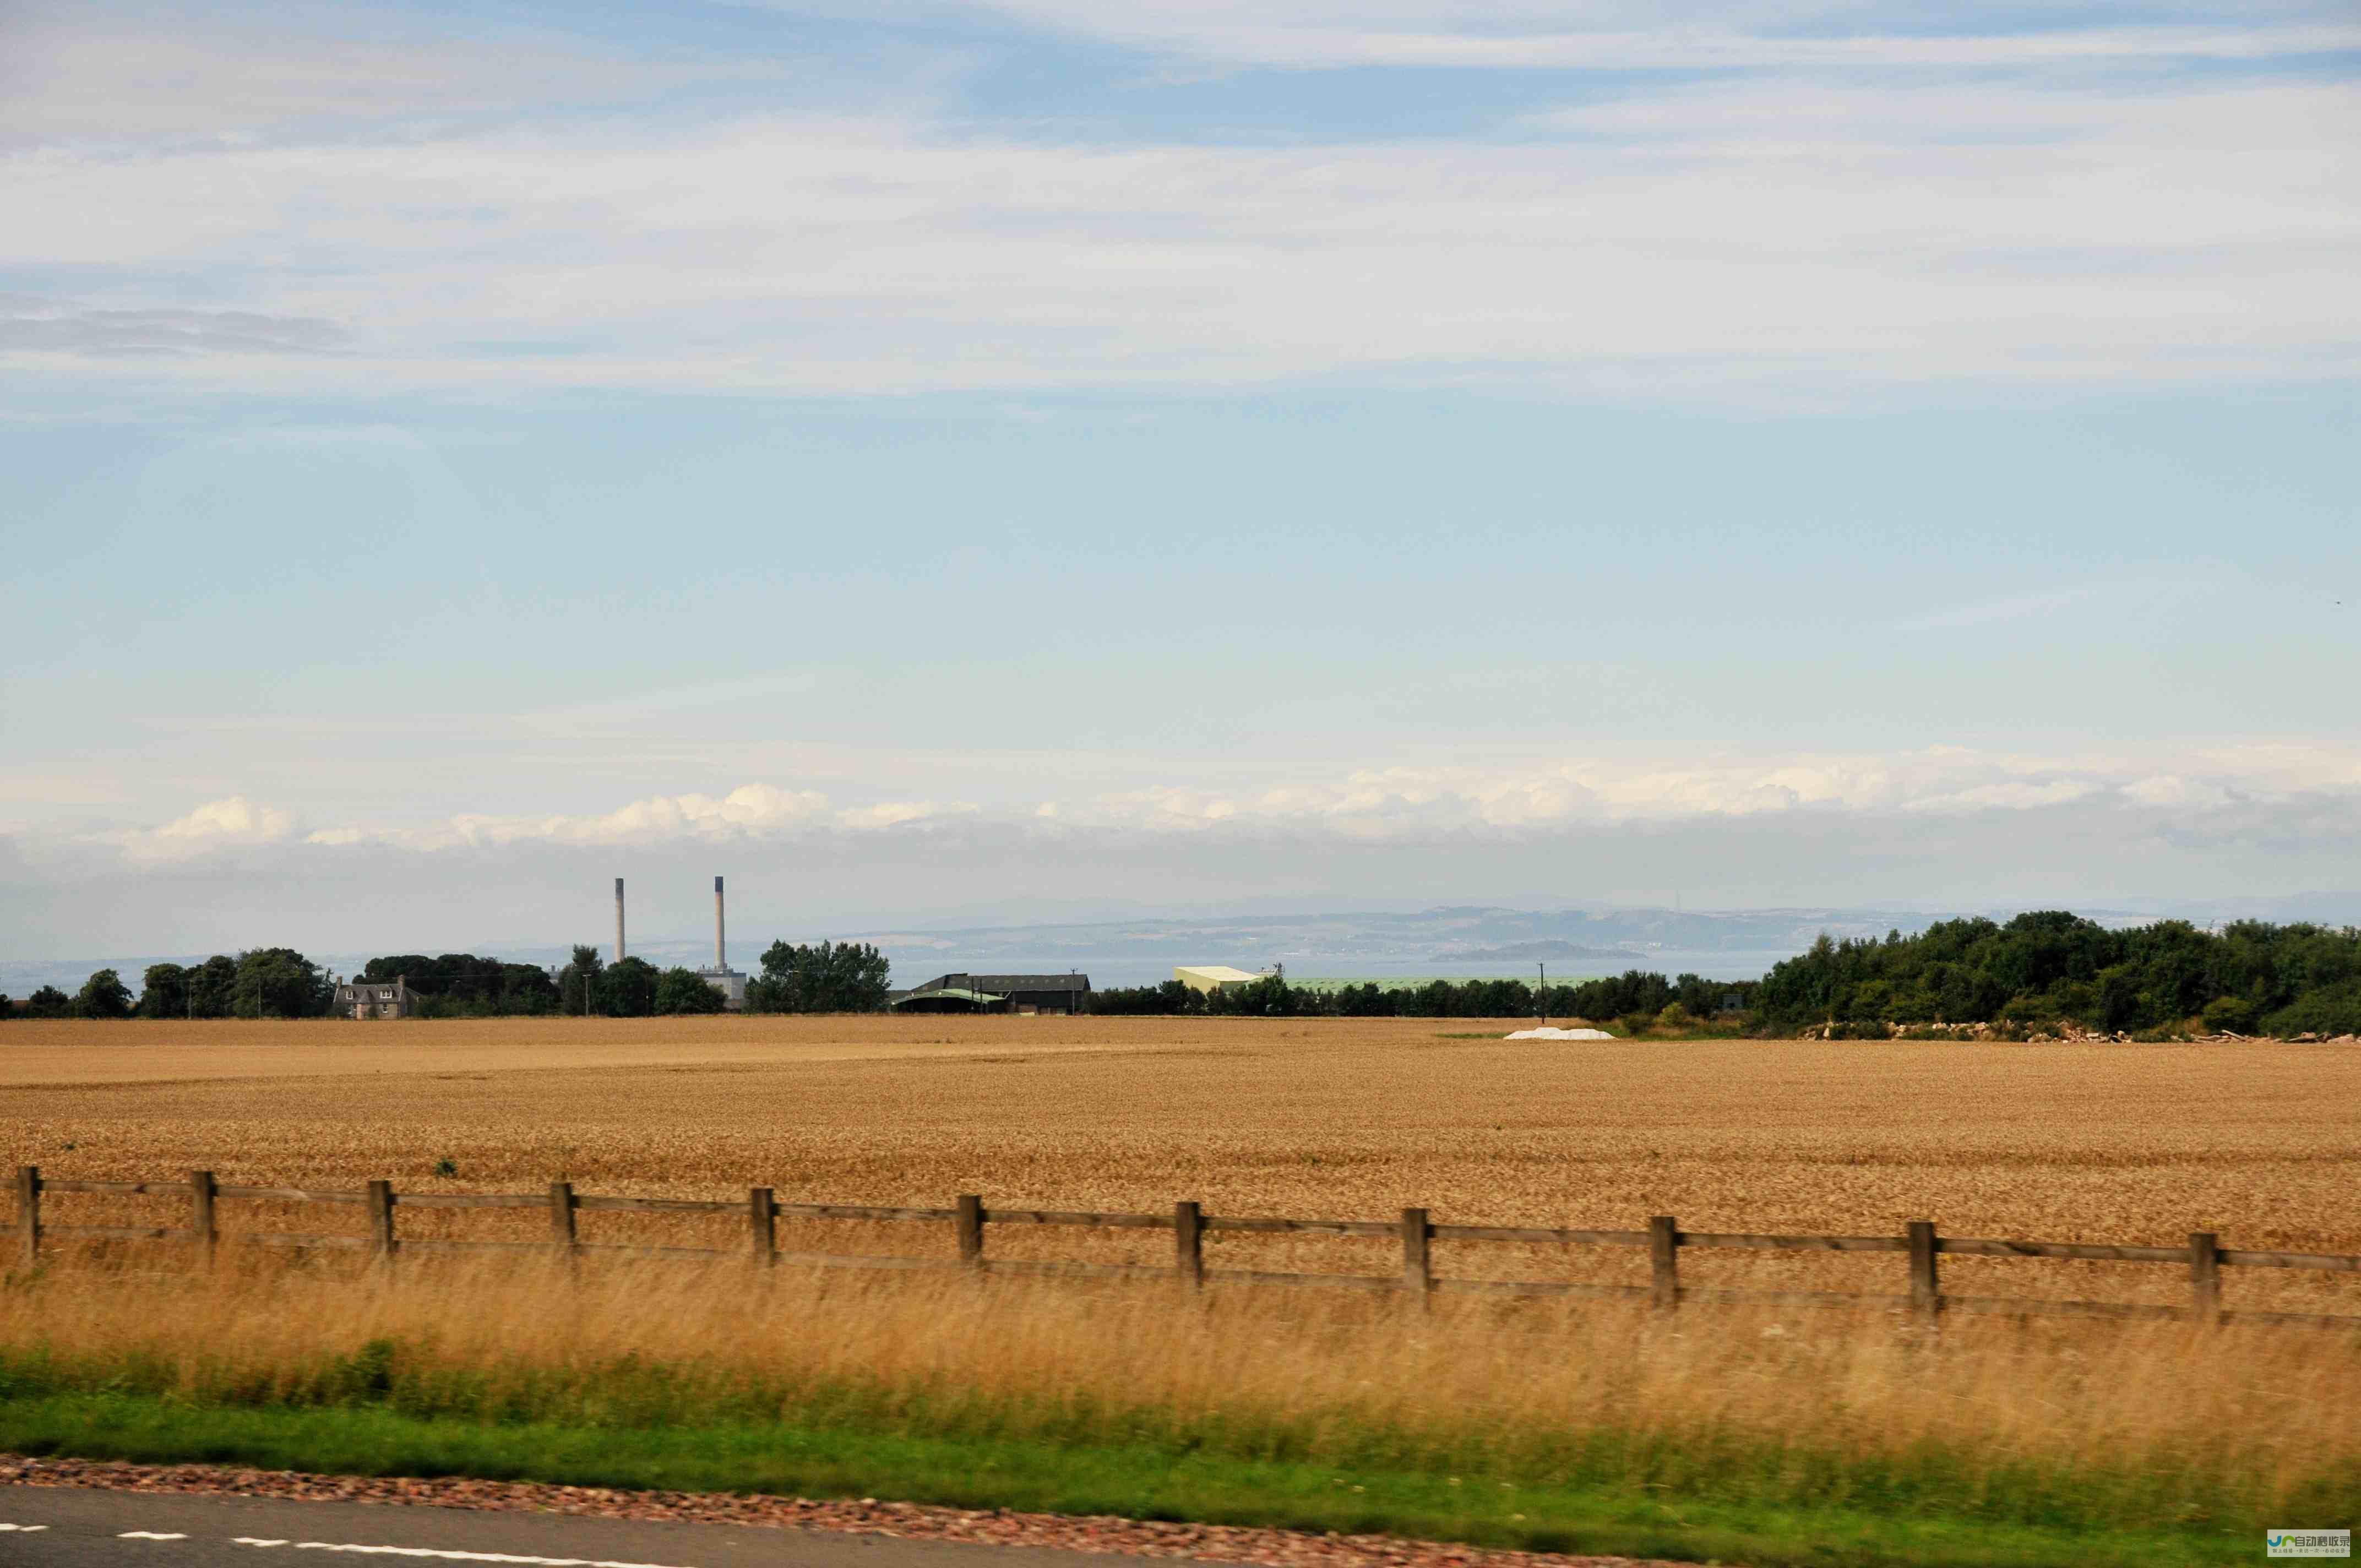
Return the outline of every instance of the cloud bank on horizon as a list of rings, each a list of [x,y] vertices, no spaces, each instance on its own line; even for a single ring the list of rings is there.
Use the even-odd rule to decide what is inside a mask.
[[[0,16],[0,943],[27,953],[185,948],[269,923],[341,923],[346,945],[406,941],[466,863],[513,879],[510,930],[539,930],[609,860],[681,866],[720,849],[793,874],[813,905],[884,916],[1027,898],[1478,897],[1563,886],[1755,901],[2198,894],[2361,885],[2361,769],[2348,684],[2361,641],[2353,443],[2361,356],[2361,21],[2342,0],[2165,0],[2139,6],[1482,0],[886,0],[598,5],[30,3]]]
[[[205,803],[164,824],[83,838],[78,848],[111,847],[130,863],[185,860],[247,846],[294,844],[327,851],[363,846],[429,853],[531,843],[591,849],[780,840],[940,827],[975,817],[1045,828],[1190,835],[1230,829],[1341,840],[1414,839],[1476,832],[1510,836],[1620,823],[1660,824],[1815,811],[1951,816],[2104,803],[2157,812],[2192,834],[2230,810],[2361,807],[2361,752],[2280,747],[2187,756],[2169,766],[2118,758],[2048,758],[1936,748],[1917,754],[1696,762],[1668,768],[1570,762],[1513,769],[1400,766],[1234,792],[1174,784],[1068,800],[1005,803],[888,801],[839,806],[824,792],[750,782],[718,796],[694,793],[637,799],[600,814],[509,816],[461,813],[426,823],[307,826],[291,811],[235,796]]]
[[[741,930],[802,937],[882,924],[1004,925],[1117,913],[1466,902],[1470,884],[1524,902],[1790,907],[1850,900],[1897,908],[2155,905],[2143,867],[2297,867],[2332,880],[2361,852],[2361,754],[2285,748],[2177,759],[2168,770],[2118,757],[2043,758],[1938,749],[1916,755],[1755,759],[1659,771],[1566,762],[1512,771],[1396,767],[1235,794],[1177,787],[1039,803],[838,802],[821,792],[754,783],[724,793],[643,797],[596,814],[512,817],[463,813],[436,821],[335,825],[235,795],[151,827],[70,839],[16,838],[6,908],[18,916],[34,905],[108,934],[113,945],[85,952],[165,952],[297,938],[317,948],[541,946],[599,931],[608,875],[628,872],[648,939],[694,935],[702,911],[688,897],[713,870],[730,873]],[[2269,881],[2231,878],[2180,902],[2248,904]]]

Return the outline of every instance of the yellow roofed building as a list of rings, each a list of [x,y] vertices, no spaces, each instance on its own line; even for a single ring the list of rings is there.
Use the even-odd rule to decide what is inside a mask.
[[[1226,966],[1202,966],[1175,967],[1174,979],[1193,990],[1210,994],[1251,983],[1264,976]]]

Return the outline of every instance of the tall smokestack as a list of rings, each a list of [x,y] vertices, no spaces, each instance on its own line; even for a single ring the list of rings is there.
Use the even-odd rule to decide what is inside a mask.
[[[625,956],[625,929],[624,879],[619,876],[615,881],[615,962],[620,963]]]
[[[722,876],[715,875],[714,882],[715,917],[715,966],[717,970],[727,970],[724,909],[724,884]]]

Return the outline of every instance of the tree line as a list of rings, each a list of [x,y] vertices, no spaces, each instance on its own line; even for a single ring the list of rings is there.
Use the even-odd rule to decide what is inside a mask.
[[[244,951],[234,957],[216,954],[199,964],[162,963],[146,968],[142,990],[136,998],[115,969],[102,969],[90,976],[79,992],[71,995],[53,985],[38,988],[19,1009],[0,994],[0,1018],[12,1014],[27,1017],[150,1018],[305,1017],[325,1013],[333,990],[324,971],[291,948],[275,947]]]
[[[2361,1032],[2361,928],[2247,921],[2212,933],[2174,919],[2116,930],[2065,912],[2037,912],[2000,923],[1978,917],[1938,923],[1917,936],[1834,941],[1823,935],[1807,952],[1773,966],[1755,992],[1760,1030],[1789,1034],[1803,1026],[1834,1023],[1841,1032],[1885,1035],[1891,1026],[1986,1022],[2021,1033],[2067,1024],[2114,1033],[2345,1034]]]
[[[1633,970],[1621,975],[1543,987],[1516,979],[1433,980],[1418,985],[1365,982],[1338,986],[1300,986],[1274,974],[1224,991],[1201,992],[1174,979],[1155,986],[1107,989],[1092,993],[1093,1013],[1123,1015],[1250,1015],[1373,1017],[1580,1018],[1623,1022],[1635,1028],[1737,1020],[1744,1017],[1758,982],[1712,981],[1690,972],[1670,979],[1660,973]]]
[[[763,952],[758,971],[747,979],[745,1012],[778,1014],[877,1011],[884,1006],[889,990],[890,961],[872,944],[823,942],[808,945],[775,941]],[[659,969],[633,956],[607,965],[595,947],[577,946],[554,984],[558,1012],[618,1016],[639,1016],[719,1013],[726,1009],[722,992],[697,972],[685,968]]]
[[[1817,941],[1757,981],[1728,981],[1642,970],[1539,989],[1521,980],[1430,981],[1422,984],[1301,986],[1275,974],[1229,991],[1202,994],[1177,981],[1093,992],[1090,1010],[1110,1015],[1389,1016],[1581,1019],[1624,1028],[1776,1036],[1823,1027],[1838,1036],[1884,1037],[1895,1029],[1975,1023],[2020,1036],[2065,1025],[2161,1037],[2196,1033],[2361,1034],[2361,928],[2239,921],[2213,933],[2177,920],[2117,929],[2064,912],[2035,912],[2001,923],[1979,917],[1941,922],[1913,937]],[[379,984],[404,979],[429,1016],[578,1014],[640,1016],[721,1012],[722,994],[697,972],[629,958],[610,965],[585,945],[558,971],[467,954],[373,958],[356,979]],[[20,1008],[0,994],[0,1017],[296,1018],[327,1014],[334,989],[326,973],[292,948],[267,947],[191,965],[149,965],[136,997],[115,970],[97,970],[75,994],[44,985]],[[746,987],[750,1013],[875,1012],[887,1003],[890,965],[872,944],[773,942]]]
[[[413,993],[420,1016],[474,1017],[577,1014],[634,1016],[707,1014],[725,1011],[724,994],[703,976],[685,967],[660,969],[635,956],[607,965],[594,946],[576,946],[569,962],[556,970],[465,953],[388,955],[371,958],[352,980],[384,986],[401,981]],[[52,984],[35,991],[20,1006],[0,992],[0,1018],[284,1019],[324,1016],[332,1011],[335,983],[326,970],[292,948],[270,948],[212,957],[199,964],[161,963],[147,967],[136,997],[116,969],[100,969],[71,995]],[[889,986],[889,961],[872,944],[773,943],[747,986],[747,1011],[763,1013],[873,1012],[884,1006]]]

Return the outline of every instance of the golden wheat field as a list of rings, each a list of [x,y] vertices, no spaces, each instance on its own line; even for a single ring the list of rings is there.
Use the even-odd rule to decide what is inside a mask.
[[[2230,1247],[2361,1254],[2361,1051],[2320,1046],[1742,1042],[1508,1043],[1497,1021],[765,1018],[656,1020],[11,1025],[0,1041],[0,1146],[56,1178],[158,1179],[210,1168],[223,1182],[351,1186],[383,1176],[401,1190],[531,1191],[565,1178],[584,1192],[720,1198],[768,1184],[783,1201],[945,1205],[965,1191],[996,1206],[1160,1211],[1187,1197],[1218,1214],[1383,1220],[1415,1203],[1441,1223],[1631,1228],[1667,1212],[1687,1229],[1894,1234],[1919,1217],[1955,1235],[2177,1245],[2206,1228]],[[2170,1266],[1946,1258],[1946,1291],[2181,1303],[2187,1280]],[[1898,1292],[1898,1256],[1686,1252],[1683,1283]],[[1443,1276],[1639,1281],[1639,1250],[1441,1243],[1435,1266]],[[1387,1240],[1217,1234],[1207,1243],[1212,1265],[1382,1274],[1397,1266]],[[994,1255],[1164,1262],[1169,1235],[998,1226],[987,1243]],[[2228,1269],[2226,1304],[2361,1314],[2361,1276]],[[785,1222],[785,1248],[947,1255],[949,1227]],[[740,1231],[693,1217],[584,1214],[583,1238],[737,1245]],[[527,1212],[402,1211],[404,1234],[496,1238],[544,1236],[546,1217]],[[358,1230],[353,1209],[225,1202],[222,1230]],[[175,1223],[170,1201],[58,1196],[52,1223]]]

